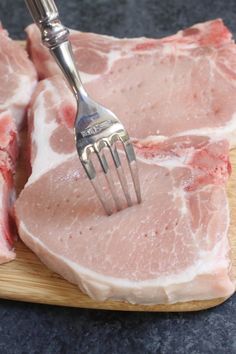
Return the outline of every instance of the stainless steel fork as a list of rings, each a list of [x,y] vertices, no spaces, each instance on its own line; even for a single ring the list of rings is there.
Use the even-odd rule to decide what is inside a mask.
[[[34,20],[40,29],[44,45],[48,48],[60,67],[72,90],[76,98],[78,107],[75,122],[75,131],[77,151],[81,162],[106,212],[110,215],[113,210],[104,196],[101,184],[97,176],[97,171],[91,159],[92,154],[96,154],[105,176],[115,204],[116,210],[120,210],[122,208],[119,195],[112,176],[110,167],[104,153],[104,148],[109,149],[115,166],[120,183],[126,199],[127,205],[131,206],[133,202],[127,180],[116,145],[118,141],[122,143],[129,165],[137,201],[141,203],[141,196],[139,179],[136,159],[134,150],[128,134],[124,127],[114,113],[92,100],[88,95],[83,86],[76,67],[71,46],[69,39],[69,30],[63,26],[59,19],[59,14],[56,6],[53,0],[25,0],[28,8]]]

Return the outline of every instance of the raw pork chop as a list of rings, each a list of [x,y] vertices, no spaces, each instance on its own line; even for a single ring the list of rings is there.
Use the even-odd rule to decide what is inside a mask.
[[[114,111],[128,128],[134,140],[139,165],[143,199],[143,203],[107,217],[95,196],[82,170],[74,149],[73,135],[71,129],[75,112],[73,97],[59,76],[44,80],[38,86],[30,111],[32,175],[16,204],[16,213],[20,234],[23,240],[49,267],[80,287],[85,292],[96,300],[121,299],[136,303],[150,304],[209,299],[228,296],[234,292],[235,287],[230,275],[229,243],[228,239],[229,213],[225,187],[230,171],[228,155],[229,141],[233,146],[235,139],[236,77],[235,47],[228,29],[218,20],[198,25],[162,40],[140,39],[122,40],[91,34],[73,33],[72,37],[82,60],[82,76],[91,95]],[[41,75],[55,72],[41,46],[30,47],[33,60],[40,53],[41,66],[36,64]],[[37,35],[35,27],[30,27],[31,38]]]
[[[24,118],[26,107],[29,103],[33,89],[36,85],[36,73],[33,65],[28,58],[25,50],[9,38],[6,31],[0,28],[0,74],[1,78],[0,85],[0,263],[14,259],[14,252],[11,250],[13,245],[13,236],[10,227],[9,213],[11,213],[11,205],[14,198],[13,179],[12,175],[14,172],[17,152],[16,143],[16,128],[21,126]]]
[[[21,125],[25,114],[25,109],[29,102],[33,91],[36,85],[36,73],[33,64],[28,58],[26,51],[17,43],[9,38],[7,32],[2,28],[0,28],[0,74],[1,78],[0,87],[0,113],[9,110],[18,128]]]
[[[67,279],[79,285],[81,289],[97,300],[103,300],[107,298],[124,299],[132,302],[149,303],[161,303],[210,298],[230,295],[235,290],[229,275],[228,240],[227,235],[229,219],[225,187],[230,167],[228,160],[228,141],[213,141],[207,136],[194,136],[174,137],[161,142],[137,143],[137,151],[143,195],[143,203],[108,217],[104,213],[93,192],[87,179],[84,175],[74,149],[73,135],[67,126],[74,108],[71,96],[60,78],[54,77],[39,84],[31,109],[32,149],[32,175],[16,204],[16,212],[21,238],[49,267],[63,275]]]
[[[16,256],[12,250],[13,244],[13,237],[10,220],[12,212],[12,203],[14,199],[13,174],[15,169],[15,163],[17,154],[16,137],[16,128],[10,112],[4,112],[0,114],[0,264],[11,260]]]
[[[74,48],[82,78],[91,96],[118,114],[132,136],[139,138],[145,138],[151,135],[161,135],[168,136],[188,131],[192,134],[200,134],[217,135],[223,131],[219,127],[225,128],[227,136],[234,144],[236,118],[235,114],[236,74],[236,47],[232,39],[232,35],[219,19],[194,26],[179,32],[173,36],[162,39],[149,39],[145,38],[131,39],[120,39],[88,33],[72,32],[71,38]],[[28,29],[30,54],[41,77],[46,77],[59,72],[57,65],[46,49],[40,42],[39,30],[32,24]],[[232,133],[230,137],[228,131]]]

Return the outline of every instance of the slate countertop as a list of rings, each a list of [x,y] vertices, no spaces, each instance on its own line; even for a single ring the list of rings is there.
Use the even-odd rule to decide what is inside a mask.
[[[64,308],[42,305],[13,302],[0,299],[0,354],[69,354],[86,353],[108,354],[124,353],[147,354],[152,353],[159,354],[236,354],[236,296],[233,296],[225,303],[217,308],[197,313],[177,313],[173,314],[112,312],[80,309]],[[64,23],[71,28],[119,36],[150,36],[159,37],[174,33],[180,29],[205,20],[221,17],[236,35],[236,0],[230,0],[162,0],[89,0],[60,0],[56,1],[60,10]],[[25,39],[23,28],[32,21],[26,11],[24,0],[0,0],[0,19],[13,38],[20,39]]]

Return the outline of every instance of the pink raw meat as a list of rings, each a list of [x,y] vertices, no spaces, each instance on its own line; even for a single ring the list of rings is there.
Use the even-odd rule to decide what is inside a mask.
[[[23,119],[25,115],[25,110],[29,102],[37,82],[37,79],[35,69],[32,63],[29,59],[26,51],[16,42],[10,39],[6,31],[1,26],[0,31],[0,74],[1,78],[0,87],[0,113],[6,111],[10,112],[18,128],[22,125]]]
[[[230,33],[221,20],[216,20],[194,26],[165,39],[149,39],[145,38],[131,39],[118,39],[111,37],[88,33],[83,33],[72,31],[71,37],[82,78],[90,95],[117,114],[131,135],[137,138],[145,138],[151,135],[162,135],[167,136],[184,133],[197,134],[220,135],[222,131],[219,127],[226,128],[227,137],[234,143],[236,118],[235,114],[236,76],[236,47]],[[30,25],[27,30],[29,37],[28,45],[31,57],[41,78],[60,72],[54,60],[40,42],[39,32],[35,25]],[[230,121],[233,128],[228,128]],[[227,134],[228,129],[232,135]]]
[[[1,78],[0,85],[0,263],[12,260],[16,256],[12,250],[14,234],[10,224],[12,205],[14,198],[13,175],[15,171],[15,166],[17,154],[17,138],[16,127],[22,126],[24,115],[25,117],[26,108],[30,101],[31,95],[37,83],[37,77],[36,72],[32,63],[28,58],[26,51],[18,44],[10,39],[6,31],[0,26],[0,74]]]
[[[0,113],[0,264],[14,259],[15,255],[13,251],[12,252],[14,234],[12,228],[11,222],[12,208],[12,204],[14,200],[15,196],[14,188],[13,183],[13,174],[15,171],[15,164],[17,155],[16,134],[16,129],[15,124],[10,113],[9,112]]]
[[[75,111],[74,99],[59,75],[40,82],[31,103],[29,119],[31,134],[31,155],[32,173],[16,204],[16,215],[21,238],[49,267],[80,287],[85,292],[97,300],[113,299],[145,304],[172,303],[181,301],[210,299],[229,296],[236,290],[230,274],[229,242],[228,238],[229,212],[225,186],[231,169],[229,161],[229,144],[235,145],[236,120],[234,116],[236,111],[236,63],[234,57],[236,50],[231,35],[220,20],[194,26],[171,37],[160,40],[142,38],[121,40],[105,36],[72,32],[72,37],[76,49],[85,60],[81,67],[83,80],[91,95],[114,111],[128,128],[135,144],[139,166],[143,198],[143,203],[107,217],[104,213],[82,169],[75,151],[72,128]],[[31,45],[31,55],[41,76],[54,72],[54,66],[42,47],[38,44]],[[37,38],[37,29],[33,26],[28,30],[31,38]]]

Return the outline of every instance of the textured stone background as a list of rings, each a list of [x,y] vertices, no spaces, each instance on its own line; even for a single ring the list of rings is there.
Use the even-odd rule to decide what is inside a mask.
[[[0,301],[0,354],[91,354],[108,354],[125,353],[146,354],[152,353],[162,354],[236,354],[236,295],[224,304],[214,309],[197,313],[160,314],[156,313],[125,313],[75,309],[4,301]],[[143,35],[159,37],[173,33],[179,29],[204,20],[222,17],[231,30],[236,34],[236,0],[230,0],[146,0],[66,0],[57,0],[65,24],[71,27],[86,31],[91,31],[119,36],[139,36]],[[14,38],[25,38],[23,29],[31,21],[24,4],[24,0],[0,0],[0,18],[3,24]]]
[[[150,36],[161,37],[173,33],[182,28],[193,24],[194,23],[216,18],[221,17],[232,30],[236,32],[236,0],[128,0],[57,0],[56,3],[60,11],[62,19],[67,26],[85,31],[90,31],[118,36]],[[15,38],[24,38],[23,28],[32,21],[25,8],[24,0],[0,0],[0,18],[11,34]]]

